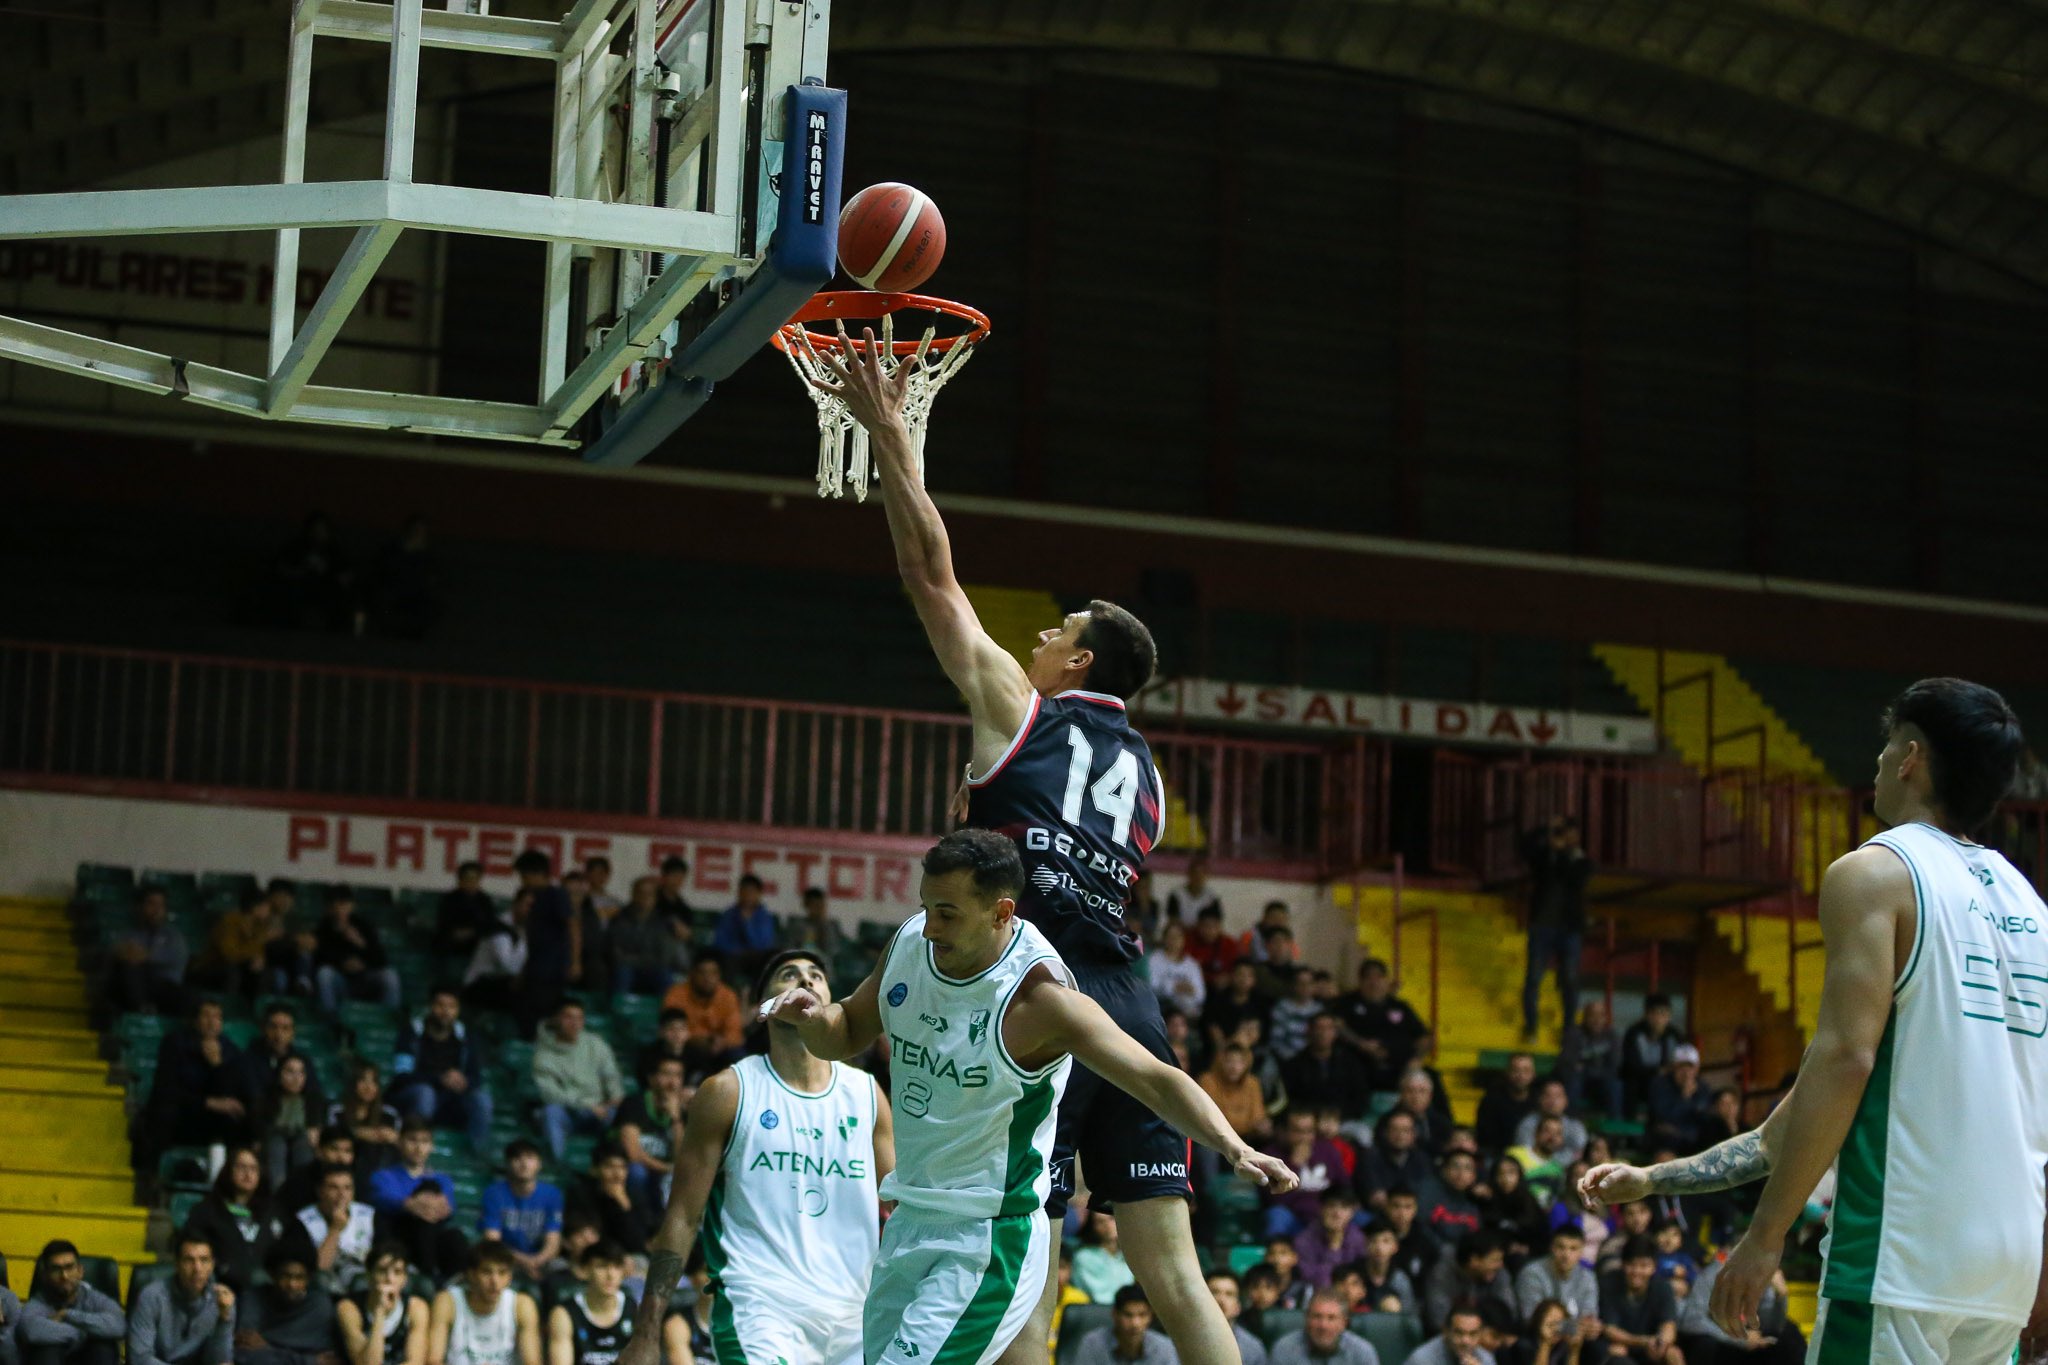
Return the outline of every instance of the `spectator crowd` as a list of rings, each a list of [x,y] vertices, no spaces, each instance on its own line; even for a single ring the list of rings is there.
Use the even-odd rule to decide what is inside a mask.
[[[167,1149],[203,1149],[211,1184],[181,1216],[167,1264],[123,1306],[82,1281],[77,1247],[50,1243],[19,1306],[0,1296],[0,1365],[113,1365],[123,1340],[132,1365],[542,1365],[616,1365],[582,1344],[629,1319],[696,1083],[748,1050],[746,981],[781,946],[814,946],[831,961],[852,949],[818,889],[780,918],[752,876],[722,912],[697,912],[684,898],[688,864],[675,857],[615,895],[603,858],[557,875],[543,852],[517,858],[517,893],[501,905],[467,863],[418,934],[430,939],[437,980],[411,999],[374,916],[359,915],[349,887],[327,890],[314,924],[299,923],[294,884],[252,887],[193,944],[171,919],[162,889],[144,885],[106,955],[106,998],[123,1013],[172,1016],[134,1132],[138,1170],[150,1179]],[[1435,1060],[1434,1031],[1375,957],[1347,985],[1303,961],[1286,903],[1267,903],[1253,929],[1232,936],[1200,858],[1163,903],[1142,878],[1131,913],[1178,1059],[1245,1139],[1289,1162],[1301,1187],[1268,1197],[1196,1153],[1197,1231],[1216,1256],[1209,1284],[1249,1363],[1378,1365],[1381,1347],[1424,1365],[1601,1360],[1666,1365],[1794,1359],[1801,1351],[1780,1283],[1765,1306],[1766,1337],[1730,1340],[1704,1312],[1719,1258],[1744,1211],[1731,1195],[1659,1200],[1598,1212],[1579,1201],[1579,1176],[1620,1149],[1646,1160],[1699,1151],[1744,1126],[1740,1098],[1701,1081],[1701,1058],[1657,995],[1618,1033],[1603,998],[1585,1004],[1552,1057],[1514,1053],[1471,1114],[1454,1114]],[[1113,1213],[1076,1206],[1062,1263],[1062,1308],[1100,1319],[1064,1340],[1062,1361],[1173,1362],[1120,1247]],[[668,1365],[710,1358],[711,1287],[698,1267],[662,1327]],[[624,1058],[590,1021],[593,1007],[646,1004],[646,1037]],[[387,1019],[388,1036],[357,1029],[339,1074],[301,1035],[368,1014]],[[245,1047],[231,1037],[228,1007],[257,1007]],[[480,1190],[445,1169],[458,1160],[491,1168]],[[518,1094],[505,1093],[504,1057],[520,1057]]]

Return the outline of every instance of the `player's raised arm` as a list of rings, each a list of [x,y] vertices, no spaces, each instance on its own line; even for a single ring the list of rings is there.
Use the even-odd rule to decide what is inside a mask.
[[[1083,993],[1061,985],[1042,969],[1034,969],[1018,990],[1006,1021],[1005,1042],[1028,1054],[1065,1052],[1138,1100],[1190,1138],[1221,1153],[1236,1171],[1275,1193],[1285,1193],[1297,1185],[1299,1179],[1282,1161],[1254,1150],[1234,1130],[1211,1098],[1188,1075],[1152,1056],[1111,1019],[1101,1006]]]
[[[878,343],[870,330],[863,341],[847,345],[843,360],[825,357],[839,377],[838,392],[870,437],[899,570],[943,669],[967,699],[976,724],[976,759],[993,759],[1005,748],[1028,712],[1034,689],[1023,667],[985,632],[955,575],[948,536],[941,517],[918,476],[912,441],[901,413],[910,367],[902,366],[893,379],[885,372]]]
[[[811,992],[799,986],[762,1003],[760,1016],[794,1026],[806,1049],[815,1056],[828,1061],[845,1061],[865,1051],[881,1033],[878,975],[871,973],[852,994],[842,1001],[823,1003]]]

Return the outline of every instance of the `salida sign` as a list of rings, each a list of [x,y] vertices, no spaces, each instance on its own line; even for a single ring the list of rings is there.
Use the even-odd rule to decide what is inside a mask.
[[[1199,720],[1277,728],[1346,733],[1380,733],[1450,742],[1525,748],[1649,752],[1655,749],[1654,725],[1644,718],[1278,686],[1268,686],[1204,679],[1180,679],[1164,682],[1142,693],[1132,710],[1145,717]]]

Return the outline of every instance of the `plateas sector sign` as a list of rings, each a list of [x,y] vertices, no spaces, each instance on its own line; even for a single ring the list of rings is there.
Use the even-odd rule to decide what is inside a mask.
[[[1450,701],[1200,679],[1172,679],[1148,688],[1131,705],[1134,715],[1155,720],[1181,720],[1345,734],[1379,734],[1452,743],[1555,750],[1650,753],[1657,749],[1653,721],[1640,717]]]

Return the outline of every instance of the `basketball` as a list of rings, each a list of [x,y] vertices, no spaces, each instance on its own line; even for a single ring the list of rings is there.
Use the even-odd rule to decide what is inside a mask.
[[[910,185],[886,181],[861,190],[846,203],[840,217],[838,249],[842,270],[865,289],[893,293],[915,289],[929,278],[941,262],[946,244],[945,223],[937,206],[931,198]]]

